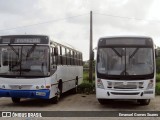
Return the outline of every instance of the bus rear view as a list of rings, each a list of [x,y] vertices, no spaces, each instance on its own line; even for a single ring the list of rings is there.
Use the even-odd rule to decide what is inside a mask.
[[[141,105],[147,105],[150,103],[150,99],[154,98],[155,96],[155,78],[156,74],[155,65],[155,58],[154,45],[152,39],[147,37],[112,37],[108,38],[103,38],[99,39],[98,45],[96,65],[96,96],[98,100],[103,105],[106,101],[106,99],[134,99],[138,101]]]

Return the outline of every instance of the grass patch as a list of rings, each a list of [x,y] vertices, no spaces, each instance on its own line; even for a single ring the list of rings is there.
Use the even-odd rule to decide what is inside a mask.
[[[159,82],[157,83],[156,84],[156,90],[155,91],[157,95],[160,95],[160,82]]]
[[[78,93],[92,94],[96,93],[95,92],[95,83],[93,82],[94,83],[90,83],[87,81],[83,81],[83,83],[78,86]]]
[[[82,85],[81,83],[78,87],[78,93],[92,94],[96,93],[95,92],[95,73],[93,73],[93,80],[91,84],[89,81],[89,75],[88,71],[84,71],[83,74],[83,80]]]

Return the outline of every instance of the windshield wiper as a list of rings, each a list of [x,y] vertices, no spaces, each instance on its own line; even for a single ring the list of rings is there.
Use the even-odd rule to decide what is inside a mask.
[[[136,48],[136,49],[129,57],[130,59],[136,54],[139,49],[140,48]]]
[[[111,48],[119,57],[123,57],[122,56],[116,49],[112,48]]]
[[[18,57],[19,59],[19,53],[15,50],[13,46],[9,45],[9,46],[15,53]]]
[[[31,55],[34,50],[36,46],[36,44],[34,44],[27,54],[26,57],[26,61],[27,59],[30,55]]]

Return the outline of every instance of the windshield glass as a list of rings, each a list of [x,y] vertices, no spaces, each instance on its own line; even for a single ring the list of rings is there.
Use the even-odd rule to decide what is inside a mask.
[[[39,46],[33,45],[31,46],[1,46],[0,49],[0,75],[15,76],[44,76],[48,75],[48,68],[49,64],[48,59],[49,61],[48,52],[48,47],[46,46]]]
[[[100,48],[98,51],[98,58],[97,67],[98,73],[108,75],[147,75],[153,73],[153,53],[152,48]]]

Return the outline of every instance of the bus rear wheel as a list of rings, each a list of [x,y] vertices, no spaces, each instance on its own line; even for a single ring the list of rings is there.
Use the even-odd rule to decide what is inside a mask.
[[[75,86],[72,90],[72,93],[75,94],[78,92],[78,79],[76,77]]]
[[[149,105],[150,101],[150,99],[141,99],[137,101],[141,104],[139,105]]]
[[[12,102],[15,103],[19,103],[20,102],[20,98],[18,98],[12,97]]]

